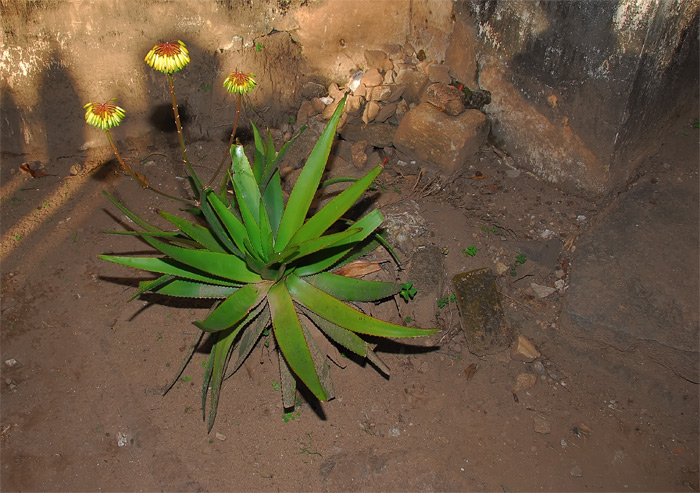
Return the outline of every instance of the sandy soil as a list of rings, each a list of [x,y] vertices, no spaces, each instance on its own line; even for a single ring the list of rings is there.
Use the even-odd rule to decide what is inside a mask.
[[[46,165],[40,179],[18,169],[27,158],[2,156],[2,285],[1,478],[3,491],[250,491],[257,490],[474,491],[698,491],[698,385],[629,351],[615,356],[615,365],[601,365],[595,356],[604,350],[600,343],[583,338],[563,312],[567,284],[576,265],[576,243],[605,207],[556,190],[524,172],[518,174],[500,151],[487,146],[469,168],[449,178],[389,159],[373,201],[389,217],[410,217],[415,227],[397,245],[406,262],[398,277],[413,281],[419,293],[409,304],[400,299],[372,309],[389,319],[443,328],[433,347],[380,344],[378,350],[393,372],[388,380],[372,367],[349,360],[332,371],[338,398],[322,404],[301,397],[296,411],[285,415],[276,383],[279,379],[276,358],[260,343],[240,372],[225,382],[215,428],[208,435],[199,405],[205,352],[198,352],[174,389],[165,398],[161,394],[198,331],[190,322],[206,313],[207,305],[144,297],[127,304],[143,274],[97,260],[97,254],[149,251],[137,238],[103,234],[104,230],[128,229],[129,223],[100,193],[107,190],[156,223],[156,209],[176,210],[174,204],[142,190],[104,154],[77,153]],[[532,363],[513,360],[507,348],[479,358],[470,353],[451,294],[454,274],[482,267],[497,269],[507,268],[498,278],[504,312],[513,330],[531,340],[542,355]],[[156,184],[174,193],[185,193],[175,147],[159,147],[150,142],[128,142],[121,150]],[[201,142],[190,145],[190,154],[198,165],[221,155],[221,143]],[[549,287],[561,279],[560,290],[542,299],[532,290],[531,283]],[[428,269],[411,261],[427,251],[432,263]],[[532,385],[516,389],[519,375]],[[526,263],[514,264],[518,253],[526,254]],[[475,255],[462,252],[474,245]]]

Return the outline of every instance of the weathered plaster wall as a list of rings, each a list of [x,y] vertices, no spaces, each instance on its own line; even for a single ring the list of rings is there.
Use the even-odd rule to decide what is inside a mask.
[[[250,96],[255,111],[251,117],[274,126],[295,115],[307,81],[344,83],[355,70],[366,68],[365,49],[383,50],[392,55],[422,49],[429,60],[450,64],[452,77],[472,88],[479,86],[492,92],[493,102],[485,107],[495,141],[521,165],[560,185],[591,195],[604,195],[633,175],[638,156],[655,145],[652,129],[662,129],[678,111],[697,104],[698,44],[698,0],[531,1],[527,0],[179,0],[3,0],[0,43],[1,139],[2,152],[31,153],[33,159],[48,161],[82,148],[105,145],[103,135],[83,124],[83,103],[116,97],[129,118],[114,134],[121,139],[165,130],[172,125],[165,77],[146,66],[142,58],[157,41],[182,38],[190,49],[192,63],[175,77],[180,104],[191,137],[225,138],[232,124],[234,99],[220,87],[225,75],[234,68],[258,74],[259,86]]]
[[[628,0],[593,2],[550,2],[473,0],[458,13],[474,21],[478,30],[480,61],[479,84],[493,93],[493,103],[485,108],[492,121],[492,136],[519,163],[551,181],[593,195],[602,195],[623,183],[633,175],[638,158],[657,144],[653,136],[677,117],[676,113],[698,106],[698,0]]]

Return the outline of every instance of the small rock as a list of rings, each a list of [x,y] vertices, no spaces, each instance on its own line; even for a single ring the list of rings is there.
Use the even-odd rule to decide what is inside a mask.
[[[226,440],[226,436],[218,432],[216,434],[215,432],[215,436],[218,440],[222,441],[224,441]]]
[[[536,382],[536,375],[529,373],[522,373],[517,376],[515,385],[514,385],[512,390],[516,393],[522,390],[526,390],[533,387]]]
[[[360,83],[357,87],[353,92],[353,94],[359,97],[366,97],[368,93],[368,89],[366,85],[364,83]]]
[[[378,86],[382,84],[384,80],[384,78],[379,72],[376,68],[373,68],[364,73],[362,77],[361,82],[363,84],[367,87],[371,87]]]
[[[326,104],[319,98],[315,97],[315,98],[311,99],[311,104],[314,110],[317,114],[322,112],[325,108]]]
[[[397,428],[393,428],[389,430],[389,436],[396,437],[400,436],[400,430]]]
[[[393,69],[393,64],[384,51],[376,50],[365,50],[364,55],[367,65],[371,69],[375,69],[381,72],[385,72]]]
[[[539,285],[535,283],[530,283],[530,287],[534,292],[538,298],[542,299],[547,297],[557,291],[557,288]]]
[[[4,361],[6,362],[4,362],[6,366],[11,368],[12,367],[16,366],[18,362],[13,358],[9,359]]]
[[[426,92],[426,101],[434,105],[448,114],[454,116],[461,114],[466,109],[462,101],[462,94],[457,88],[445,83],[436,83],[429,86]]]
[[[305,125],[308,121],[308,119],[318,114],[311,101],[306,100],[301,103],[295,121]]]
[[[534,345],[526,338],[523,335],[519,335],[512,347],[510,355],[513,360],[527,362],[531,362],[540,357],[541,355]]]
[[[363,140],[352,145],[351,150],[352,160],[354,165],[359,169],[363,169],[366,165],[368,157],[366,151],[368,145],[367,141]]]
[[[428,77],[431,82],[448,84],[451,82],[451,78],[449,74],[449,68],[447,65],[434,63],[430,63],[425,67],[425,71]]]
[[[506,176],[510,178],[517,178],[521,175],[521,171],[518,169],[507,169],[506,172]]]
[[[394,82],[396,77],[396,73],[394,70],[390,70],[385,73],[384,80],[384,84],[389,85],[394,84]]]
[[[72,165],[69,170],[69,174],[72,176],[77,176],[81,174],[85,169],[85,165],[82,163],[77,163],[73,165]]]
[[[353,95],[348,96],[344,110],[349,113],[356,113],[361,109],[363,100],[360,96]]]
[[[129,434],[125,432],[120,431],[118,432],[117,433],[117,445],[120,447],[124,447],[133,444],[133,437]]]
[[[554,282],[554,287],[559,293],[563,293],[565,291],[566,287],[565,281],[562,279],[558,279],[558,280]]]
[[[551,427],[547,420],[539,416],[535,416],[533,419],[534,427],[534,431],[539,434],[549,434],[551,431]]]
[[[533,364],[533,369],[539,374],[543,375],[547,372],[544,366],[541,361],[535,361]]]
[[[510,271],[510,267],[500,261],[499,261],[495,263],[495,269],[498,276],[502,276],[506,274],[506,273]]]
[[[582,477],[582,470],[580,466],[574,466],[570,471],[571,476],[576,477]]]
[[[380,109],[380,105],[375,101],[369,101],[366,106],[362,117],[362,121],[366,124],[374,120],[378,114]]]
[[[381,108],[379,112],[375,117],[375,121],[380,122],[384,122],[396,113],[397,103],[389,103]]]

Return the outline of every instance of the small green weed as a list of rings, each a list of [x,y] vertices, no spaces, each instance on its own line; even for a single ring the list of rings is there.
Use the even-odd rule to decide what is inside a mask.
[[[695,119],[693,123],[693,128],[700,128],[700,119]]]
[[[404,322],[407,324],[413,321],[412,317],[408,316],[406,318],[405,316]]]
[[[526,255],[525,255],[521,253],[521,254],[516,255],[515,259],[515,263],[521,265],[525,263],[527,259]]]
[[[192,380],[191,377],[187,376],[184,376],[180,379],[184,382],[190,382]]]
[[[412,287],[414,283],[410,282],[406,283],[401,283],[401,290],[399,294],[403,297],[406,302],[408,302],[414,298],[417,293],[417,289]]]
[[[456,300],[456,296],[457,295],[453,294],[452,295],[443,297],[437,300],[437,305],[439,308],[443,308],[449,304],[450,303],[454,303]]]
[[[157,335],[157,341],[162,341],[163,337],[163,334],[160,332],[158,332]]]
[[[256,53],[257,52],[261,52],[263,50],[264,46],[260,43],[256,43],[255,46]]]
[[[275,391],[280,391],[281,388],[278,382],[274,381],[273,380],[272,385]]]
[[[461,250],[464,255],[474,257],[477,253],[478,250],[475,245],[471,245],[465,249]]]
[[[498,232],[498,228],[497,227],[493,227],[489,228],[489,227],[485,225],[480,225],[481,228],[487,236],[492,233],[496,233]]]

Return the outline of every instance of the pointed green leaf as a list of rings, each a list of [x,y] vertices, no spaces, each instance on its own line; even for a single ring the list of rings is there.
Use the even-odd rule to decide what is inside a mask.
[[[123,213],[131,220],[146,231],[155,232],[161,232],[162,230],[148,223],[140,218],[136,215],[118,201],[107,192],[103,190],[103,194]]]
[[[234,255],[220,253],[203,250],[197,250],[187,249],[166,244],[151,238],[144,238],[150,245],[169,257],[177,261],[195,268],[203,272],[241,283],[254,283],[262,280],[258,274],[250,270],[245,261]]]
[[[301,324],[303,331],[314,365],[315,369],[324,392],[328,399],[332,399],[335,394],[330,374],[330,366],[328,363],[326,356],[321,350],[317,342],[312,335],[308,326],[311,322],[305,318]]]
[[[236,283],[214,276],[209,276],[202,272],[185,268],[186,266],[172,259],[151,257],[130,257],[103,255],[98,255],[98,258],[121,265],[146,271],[177,276],[181,278],[213,284],[225,286],[237,286],[241,283]]]
[[[298,266],[296,270],[297,275],[301,277],[311,275],[325,270],[331,267],[341,260],[356,246],[373,232],[383,221],[383,217],[379,210],[375,209],[353,224],[352,228],[360,228],[362,230],[336,244],[327,252],[319,252],[319,254],[305,259],[305,265]]]
[[[397,325],[374,318],[358,311],[301,279],[296,274],[290,274],[287,278],[287,285],[290,293],[294,300],[320,316],[333,323],[353,332],[382,337],[400,338],[426,336],[436,333],[438,329],[421,329]]]
[[[291,369],[318,399],[323,401],[327,400],[317,374],[291,297],[284,282],[279,282],[270,289],[268,299],[275,336],[278,345]]]
[[[334,198],[329,202],[325,206],[306,222],[292,238],[289,243],[294,243],[303,241],[320,236],[344,214],[347,212],[372,183],[382,170],[381,166],[377,166],[363,177]]]
[[[312,276],[305,277],[304,280],[314,286],[339,299],[346,301],[374,301],[386,298],[394,295],[400,292],[401,288],[399,283],[375,281],[371,281],[343,276],[327,272],[322,272]]]
[[[333,341],[348,350],[360,356],[365,357],[367,353],[367,346],[366,342],[354,333],[321,317],[308,309],[302,306],[301,309],[306,316],[315,323],[317,327]]]
[[[230,244],[232,239],[236,246],[236,250],[241,254],[246,251],[244,244],[244,240],[247,236],[247,231],[245,227],[232,212],[223,202],[219,196],[211,191],[206,192],[206,199],[211,206],[216,216],[221,222],[227,233],[226,238]],[[211,219],[207,218],[209,225],[213,224]]]
[[[255,124],[251,121],[254,137],[254,146],[255,150],[254,157],[254,162],[252,168],[255,178],[257,183],[261,183],[262,178],[265,166],[266,166],[265,160],[266,152],[265,145],[262,140]]]
[[[242,199],[243,193],[238,185],[234,180],[233,185],[238,204],[239,210],[243,219],[246,231],[246,236],[244,239],[244,244],[251,254],[255,254],[256,257],[261,258],[262,256],[261,238],[260,229],[258,223],[258,218],[253,216],[253,212],[248,206],[245,200]]]
[[[263,193],[263,199],[269,220],[273,237],[276,237],[277,233],[284,209],[284,202],[280,175],[278,170],[275,171]]]
[[[209,332],[217,332],[228,328],[238,323],[244,318],[256,307],[264,300],[271,286],[271,282],[261,282],[256,284],[249,284],[240,288],[234,292],[227,298],[211,313],[203,320],[194,322],[195,325],[202,330]]]
[[[181,297],[203,299],[225,299],[240,288],[237,286],[223,286],[194,282],[179,279],[172,279],[173,276],[164,276],[173,280],[171,280],[159,286],[151,287],[147,290],[160,294],[176,297]]]
[[[169,275],[165,275],[153,280],[140,282],[138,291],[128,300],[132,301],[138,297],[138,296],[147,291],[156,289],[174,278],[174,276]]]
[[[243,333],[238,343],[232,352],[228,367],[226,378],[228,378],[236,372],[244,362],[259,339],[265,328],[269,326],[270,322],[270,313],[267,304],[263,303],[255,310],[260,312],[252,319],[249,325]]]
[[[223,382],[230,356],[231,347],[240,331],[246,328],[251,321],[258,316],[263,308],[264,304],[260,303],[256,309],[252,311],[241,321],[236,325],[228,329],[212,334],[217,339],[212,349],[214,355],[211,372],[210,407],[208,426],[208,431],[210,432],[217,414],[219,398],[222,382]]]
[[[205,249],[216,252],[225,253],[226,251],[217,238],[210,230],[202,226],[193,223],[176,216],[170,214],[164,211],[159,211],[160,215],[177,227],[180,231],[194,240]]]
[[[344,97],[337,108],[308,158],[296,183],[291,193],[279,227],[276,246],[276,251],[280,251],[286,247],[294,234],[299,230],[305,219],[321,179],[335,136],[336,130],[345,101]]]
[[[224,224],[218,213],[212,204],[216,202],[223,210],[230,212],[221,202],[221,199],[211,190],[209,189],[202,192],[203,196],[200,205],[199,209],[206,220],[208,225],[212,232],[225,248],[230,252],[242,258],[243,254],[239,246],[232,241],[232,235]],[[244,229],[241,224],[241,228]]]
[[[277,351],[279,364],[281,389],[283,408],[287,409],[294,408],[295,404],[296,390],[296,379],[295,379],[292,371],[284,357],[281,351]]]
[[[357,234],[360,230],[355,228],[340,232],[323,236],[299,243],[293,244],[287,247],[284,251],[280,252],[280,257],[285,259],[285,263],[288,263],[333,246],[339,243],[343,240]]]
[[[299,129],[298,135],[296,135],[289,141],[284,144],[271,162],[265,163],[265,170],[261,181],[259,182],[262,190],[266,189],[271,178],[275,172],[278,172],[278,165],[281,161],[287,150],[306,129],[306,124]]]
[[[241,210],[241,201],[244,201],[252,216],[256,221],[259,216],[259,207],[261,194],[260,189],[246,156],[241,145],[233,145],[230,150],[232,158],[232,182],[237,186],[236,191],[237,198],[239,205],[239,210]]]

